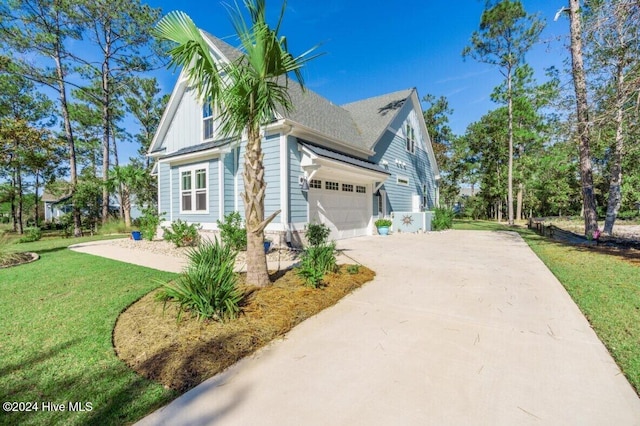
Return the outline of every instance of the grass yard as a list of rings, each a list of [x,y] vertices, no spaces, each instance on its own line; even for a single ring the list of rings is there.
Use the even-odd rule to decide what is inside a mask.
[[[36,251],[42,258],[34,263],[0,270],[0,324],[2,335],[0,339],[0,401],[6,401],[64,404],[79,402],[86,408],[85,403],[91,403],[91,411],[77,412],[43,412],[40,405],[38,412],[0,414],[0,424],[25,425],[48,424],[121,424],[133,421],[175,398],[176,393],[139,376],[116,357],[112,345],[112,331],[118,315],[122,310],[158,285],[155,280],[169,281],[175,275],[66,250],[68,244],[106,238],[101,236],[77,239],[44,239],[35,243],[21,244],[14,247],[22,251]]]
[[[632,250],[617,250],[600,247],[573,246],[548,240],[525,228],[511,228],[494,222],[482,221],[475,222],[465,221],[454,221],[454,229],[472,229],[494,231],[514,230],[518,232],[564,286],[591,324],[599,337],[606,346],[633,387],[640,395],[640,252]]]

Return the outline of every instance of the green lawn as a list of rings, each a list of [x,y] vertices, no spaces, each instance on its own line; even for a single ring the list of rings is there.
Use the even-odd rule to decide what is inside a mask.
[[[636,391],[640,393],[640,262],[630,263],[622,251],[619,255],[599,253],[589,248],[566,245],[543,238],[531,231],[520,228],[514,228],[486,221],[455,221],[453,229],[500,230],[516,230],[560,281],[592,325],[595,331],[606,346]]]
[[[0,326],[3,334],[0,340],[0,401],[68,403],[72,402],[91,403],[92,410],[84,412],[38,412],[0,414],[0,424],[120,424],[134,421],[176,397],[175,393],[138,376],[117,358],[112,347],[111,336],[116,319],[123,309],[158,285],[155,280],[169,280],[175,275],[71,251],[66,248],[71,243],[105,238],[105,237],[76,239],[52,239],[16,246],[22,251],[37,251],[42,258],[31,264],[0,270]]]

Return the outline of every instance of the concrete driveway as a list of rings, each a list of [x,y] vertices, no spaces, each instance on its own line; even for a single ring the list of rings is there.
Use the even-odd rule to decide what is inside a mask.
[[[451,231],[442,233],[357,238],[338,242],[345,254],[377,271],[377,278],[336,305],[300,325],[281,340],[214,377],[141,421],[141,425],[203,425],[210,424],[233,425],[529,425],[640,425],[640,401],[566,291],[517,234],[470,231]]]

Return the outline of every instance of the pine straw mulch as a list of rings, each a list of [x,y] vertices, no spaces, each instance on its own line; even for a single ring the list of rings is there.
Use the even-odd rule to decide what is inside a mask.
[[[245,288],[246,295],[242,313],[237,319],[222,323],[214,321],[201,321],[185,313],[177,323],[177,307],[173,304],[168,304],[164,313],[162,303],[155,300],[156,289],[127,308],[118,318],[113,334],[113,342],[117,355],[128,365],[140,374],[169,388],[184,392],[227,368],[242,358],[254,352],[276,338],[285,334],[296,325],[326,308],[333,305],[346,295],[374,278],[376,273],[361,265],[357,274],[349,274],[346,265],[342,265],[338,273],[326,275],[323,287],[316,289],[305,287],[293,269],[272,277],[273,285],[265,288]],[[240,275],[240,284],[243,284],[244,276]]]
[[[2,259],[0,259],[0,269],[24,264],[29,263],[38,259],[40,257],[36,253],[26,252],[20,253],[13,253]]]

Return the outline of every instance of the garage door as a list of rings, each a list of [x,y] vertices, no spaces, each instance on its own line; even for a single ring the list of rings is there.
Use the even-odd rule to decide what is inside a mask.
[[[367,235],[372,212],[372,206],[370,188],[364,185],[359,185],[354,183],[324,180],[312,180],[308,194],[309,206],[309,223],[323,223],[331,229],[331,239],[340,239],[358,236]]]

